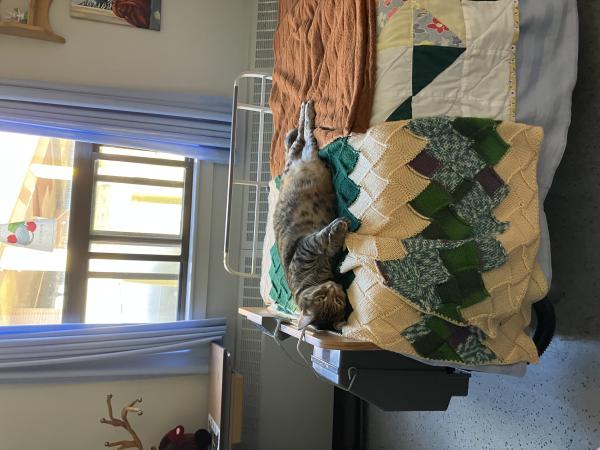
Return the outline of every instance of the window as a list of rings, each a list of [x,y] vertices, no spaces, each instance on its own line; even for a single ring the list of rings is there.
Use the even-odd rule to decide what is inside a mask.
[[[81,145],[74,162],[75,169],[73,211],[78,220],[73,222],[69,238],[70,254],[67,271],[65,316],[91,323],[161,322],[176,320],[183,317],[185,305],[185,292],[188,258],[193,164],[191,160],[161,153],[110,147]]]
[[[36,217],[56,218],[57,227],[54,251],[50,253],[11,246],[0,246],[0,324],[76,322],[100,323],[161,322],[183,318],[185,307],[193,175],[193,160],[164,153],[74,143],[70,141],[0,133],[0,150],[17,145],[19,152],[0,152],[1,171],[12,172],[12,183],[2,182],[4,190],[10,184],[12,200],[0,200],[0,224]]]

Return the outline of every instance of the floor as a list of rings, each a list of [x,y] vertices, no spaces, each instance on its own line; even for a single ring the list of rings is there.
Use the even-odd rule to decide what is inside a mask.
[[[597,132],[600,122],[600,35],[596,32],[600,21],[600,3],[596,0],[579,0],[581,34],[580,43],[579,81],[574,95],[573,118],[565,157],[556,175],[554,184],[545,205],[551,234],[554,277],[551,296],[555,304],[558,318],[557,338],[544,356],[541,364],[530,368],[524,379],[473,375],[469,397],[453,399],[448,411],[436,413],[384,413],[372,407],[368,412],[368,450],[455,448],[467,449],[498,448],[595,449],[600,447],[600,386],[596,379],[600,368],[600,270],[600,140]]]

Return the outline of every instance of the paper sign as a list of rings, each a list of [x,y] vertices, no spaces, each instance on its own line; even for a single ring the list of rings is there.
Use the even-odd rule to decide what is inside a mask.
[[[54,248],[56,221],[55,219],[34,218],[27,221],[17,222],[6,224],[0,224],[0,243],[7,245],[13,245],[38,250],[51,252]]]

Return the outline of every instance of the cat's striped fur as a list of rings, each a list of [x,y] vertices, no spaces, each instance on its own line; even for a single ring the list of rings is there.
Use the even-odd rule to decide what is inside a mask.
[[[301,105],[298,128],[289,132],[286,138],[287,162],[282,176],[279,197],[274,212],[274,228],[276,241],[290,289],[298,306],[302,313],[299,325],[302,328],[313,322],[327,321],[335,324],[343,321],[347,299],[343,288],[333,281],[333,258],[342,249],[348,228],[348,222],[344,219],[336,218],[336,199],[331,174],[326,164],[318,155],[318,146],[313,134],[315,114],[313,102],[309,101]]]

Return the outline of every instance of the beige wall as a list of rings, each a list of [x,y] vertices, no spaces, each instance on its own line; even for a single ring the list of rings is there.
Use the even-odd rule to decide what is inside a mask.
[[[235,327],[238,315],[237,311],[239,294],[239,278],[230,274],[225,271],[223,261],[223,252],[228,180],[227,166],[202,162],[200,170],[200,181],[197,232],[198,245],[196,249],[195,274],[195,284],[193,294],[192,317],[227,317],[228,331],[224,341],[227,348],[232,350],[235,342]],[[237,221],[235,217],[231,222],[231,249],[239,249],[239,237],[241,233],[241,221]],[[204,224],[202,218],[210,212],[209,224]],[[241,209],[240,203],[234,200],[232,209]],[[235,252],[232,258],[236,262]]]
[[[198,375],[127,381],[84,384],[0,385],[0,450],[98,450],[104,447],[104,442],[130,438],[124,430],[101,424],[100,418],[107,417],[105,395],[112,392],[115,414],[120,414],[121,406],[139,396],[143,399],[142,408],[144,413],[141,417],[134,414],[129,416],[146,449],[158,444],[164,433],[176,425],[182,425],[190,432],[206,426],[207,410],[207,376]]]
[[[162,29],[158,32],[71,18],[69,12],[70,0],[54,0],[51,10],[51,23],[55,32],[66,38],[66,45],[15,37],[0,34],[0,77],[130,88],[152,89],[230,95],[233,80],[240,71],[247,69],[254,1],[250,0],[163,0]],[[0,10],[4,10],[17,0],[0,1]]]
[[[56,33],[63,35],[68,42],[64,45],[0,35],[0,78],[8,78],[127,88],[136,88],[230,96],[233,81],[238,73],[248,68],[250,40],[255,4],[253,0],[163,0],[162,31],[154,32],[76,19],[69,17],[69,0],[54,0],[51,12],[51,21]],[[0,450],[31,450],[43,448],[49,450],[101,449],[105,440],[118,439],[124,434],[98,422],[105,413],[104,395],[112,392],[118,405],[137,396],[144,397],[144,416],[133,418],[146,446],[157,444],[161,436],[169,427],[180,424],[191,430],[206,425],[207,377],[197,376],[104,383],[80,384],[0,385]],[[220,254],[222,242],[226,175],[225,167],[215,167],[214,172],[214,213],[211,223],[209,276],[210,284],[206,289],[209,313],[235,317],[237,282],[224,273]],[[5,9],[12,0],[0,1],[0,10]]]

